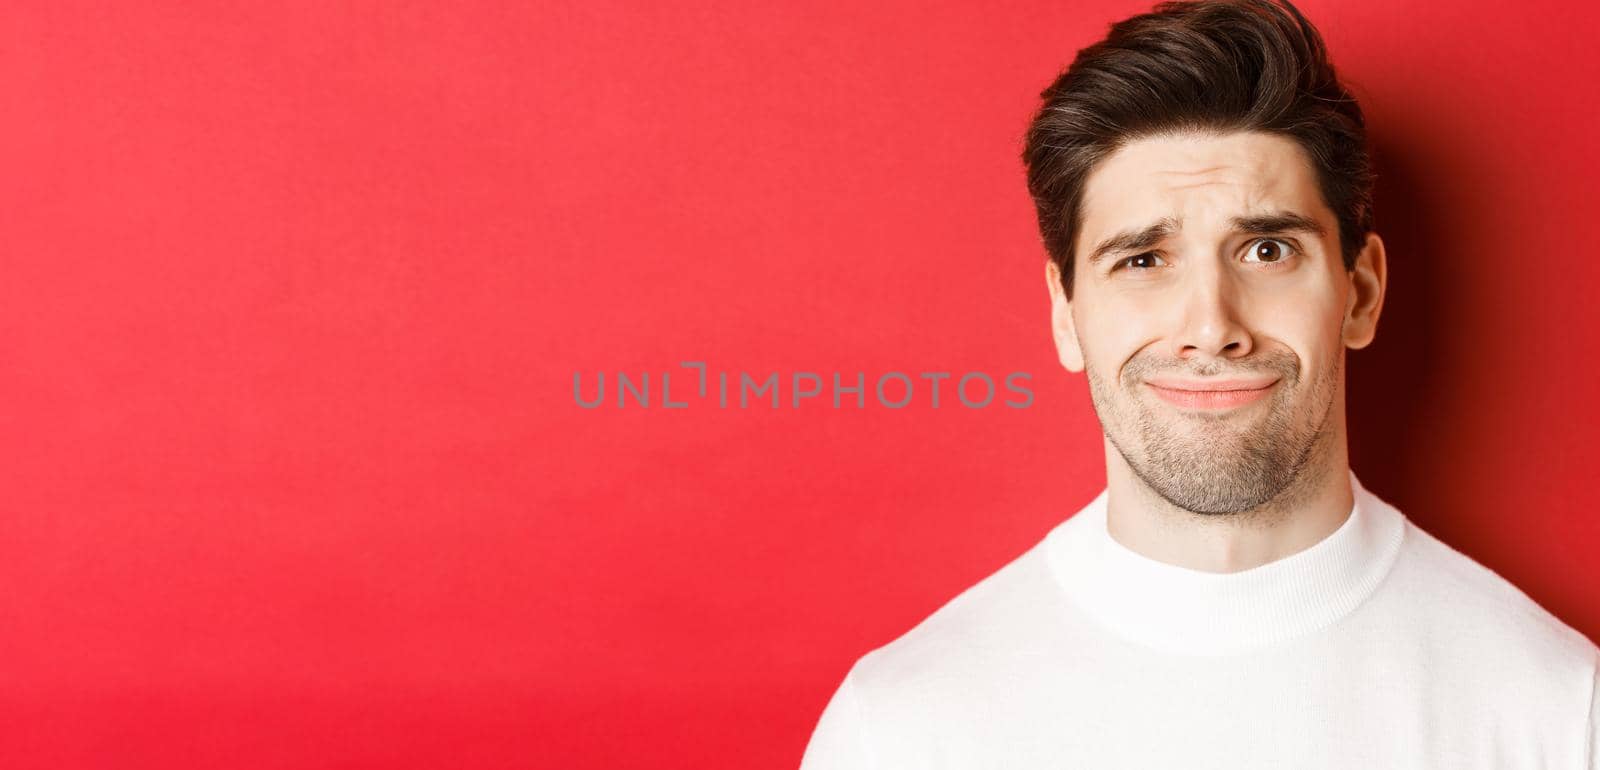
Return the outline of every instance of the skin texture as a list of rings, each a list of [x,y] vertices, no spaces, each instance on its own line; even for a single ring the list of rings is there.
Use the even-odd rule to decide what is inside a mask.
[[[1153,559],[1206,572],[1236,572],[1287,557],[1316,543],[1345,523],[1354,502],[1349,482],[1343,373],[1346,349],[1364,348],[1373,338],[1386,284],[1385,248],[1376,233],[1368,234],[1353,271],[1342,265],[1336,217],[1323,200],[1309,156],[1289,137],[1256,132],[1206,133],[1184,132],[1130,141],[1100,163],[1087,178],[1074,264],[1074,297],[1066,299],[1054,263],[1047,263],[1053,335],[1063,367],[1084,372],[1105,438],[1109,532],[1120,544]],[[1228,410],[1201,410],[1174,405],[1158,397],[1147,380],[1172,377],[1194,380],[1246,377],[1276,379],[1266,397]],[[1141,248],[1114,252],[1090,265],[1091,251],[1114,234],[1137,230],[1168,217],[1171,231]],[[1292,213],[1312,220],[1323,231],[1246,232],[1235,219]]]

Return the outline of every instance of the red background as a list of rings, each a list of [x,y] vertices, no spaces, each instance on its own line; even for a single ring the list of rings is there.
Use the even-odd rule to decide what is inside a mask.
[[[1085,383],[1053,363],[1039,245],[1016,153],[1039,90],[1112,20],[1146,8],[1135,2],[1027,2],[959,7],[566,3],[129,4],[23,3],[1,21],[0,412],[0,764],[9,767],[794,767],[824,702],[856,656],[891,639],[1032,544],[1102,487],[1104,458]],[[1365,484],[1592,638],[1600,638],[1600,528],[1594,508],[1597,330],[1597,10],[1575,2],[1307,2],[1369,116],[1380,163],[1378,225],[1390,248],[1391,286],[1376,345],[1351,356],[1352,463]],[[1031,372],[1031,408],[864,408],[577,408],[572,375],[673,370],[683,360],[705,360],[713,372]]]

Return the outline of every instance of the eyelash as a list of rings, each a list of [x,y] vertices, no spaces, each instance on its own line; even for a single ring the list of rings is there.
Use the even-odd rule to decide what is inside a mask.
[[[1252,240],[1248,244],[1251,248],[1265,241],[1270,241],[1279,243],[1286,247],[1287,254],[1275,262],[1263,262],[1258,264],[1277,265],[1282,263],[1292,256],[1298,256],[1300,252],[1296,244],[1288,240],[1280,238],[1263,237]],[[1157,252],[1143,252],[1122,259],[1113,264],[1112,271],[1123,269],[1124,262],[1148,256],[1157,256]],[[1130,268],[1129,269],[1140,271],[1148,270],[1153,268]]]

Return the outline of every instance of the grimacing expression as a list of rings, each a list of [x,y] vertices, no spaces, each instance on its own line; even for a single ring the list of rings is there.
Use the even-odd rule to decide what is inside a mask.
[[[1097,164],[1085,182],[1075,257],[1073,299],[1065,300],[1053,264],[1046,270],[1053,298],[1053,327],[1064,367],[1085,370],[1094,407],[1107,438],[1147,486],[1174,506],[1200,514],[1251,511],[1278,500],[1303,472],[1318,470],[1342,428],[1344,348],[1367,345],[1370,329],[1347,333],[1345,321],[1355,300],[1341,257],[1336,217],[1323,200],[1309,157],[1292,138],[1257,132],[1186,132],[1136,139]],[[1189,403],[1153,386],[1242,379],[1263,391],[1249,403]]]

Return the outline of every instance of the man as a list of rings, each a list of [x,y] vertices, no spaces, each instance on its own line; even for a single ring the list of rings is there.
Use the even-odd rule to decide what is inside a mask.
[[[1384,244],[1372,228],[1372,178],[1360,108],[1334,75],[1318,33],[1292,5],[1241,0],[1168,4],[1115,25],[1045,91],[1023,155],[1045,242],[1053,334],[1063,367],[1085,373],[1104,435],[1108,487],[1035,546],[900,637],[858,659],[822,712],[801,768],[1531,768],[1600,769],[1597,647],[1500,577],[1434,538],[1361,484],[1347,466],[1343,352],[1372,341],[1387,284]]]

